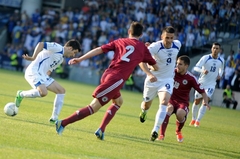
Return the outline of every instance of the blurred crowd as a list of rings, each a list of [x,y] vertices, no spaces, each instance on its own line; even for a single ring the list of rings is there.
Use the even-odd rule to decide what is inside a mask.
[[[229,55],[227,56],[226,57],[226,52],[225,54],[223,49],[222,48],[222,52],[218,55],[225,59],[225,64],[224,73],[221,80],[219,81],[218,82],[217,87],[222,89],[226,89],[226,86],[229,85],[230,85],[231,89],[234,91],[240,92],[240,50],[239,48],[238,53],[235,54],[234,50],[231,50]]]
[[[96,47],[121,37],[126,37],[129,24],[133,21],[140,21],[145,25],[145,30],[141,40],[144,42],[153,42],[160,39],[161,31],[164,26],[172,25],[177,29],[176,38],[180,40],[183,46],[181,50],[181,54],[190,54],[193,47],[199,47],[217,40],[217,35],[221,32],[228,32],[234,35],[239,34],[240,22],[240,4],[239,0],[134,0],[114,0],[110,1],[94,0],[84,1],[84,7],[69,8],[58,12],[50,8],[43,10],[37,10],[30,16],[26,14],[26,10],[21,12],[17,10],[10,16],[6,24],[8,35],[8,43],[1,52],[1,61],[0,65],[2,66],[4,60],[10,60],[13,65],[15,65],[17,70],[22,71],[29,63],[21,58],[22,54],[27,54],[32,55],[34,48],[39,41],[52,41],[63,44],[68,40],[74,38],[79,40],[82,45],[82,51],[79,56]],[[113,56],[114,52],[110,52],[105,55],[94,57],[89,60],[84,61],[79,64],[80,67],[89,67],[102,70],[106,68]]]

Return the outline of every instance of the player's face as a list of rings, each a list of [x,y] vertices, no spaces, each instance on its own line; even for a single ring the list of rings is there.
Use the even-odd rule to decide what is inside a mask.
[[[66,52],[65,52],[64,56],[67,57],[76,57],[74,56],[78,53],[78,49],[73,50],[70,46]]]
[[[177,73],[184,74],[186,73],[188,66],[189,65],[185,65],[183,61],[178,59],[176,65]]]
[[[211,52],[212,50],[212,55],[213,57],[217,57],[219,52],[221,51],[219,45],[212,45]]]
[[[161,37],[163,41],[164,47],[166,48],[170,48],[174,39],[174,33],[170,33],[164,32],[161,36]]]

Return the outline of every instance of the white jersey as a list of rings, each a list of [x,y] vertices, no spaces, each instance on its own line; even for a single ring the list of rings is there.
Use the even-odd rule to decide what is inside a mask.
[[[61,45],[54,42],[44,42],[44,47],[42,51],[38,54],[35,60],[30,63],[26,70],[26,73],[29,74],[35,75],[37,73],[43,75],[43,76],[48,74],[46,73],[49,71],[53,72],[52,71],[55,69],[63,62],[63,55],[64,49]]]
[[[222,76],[224,69],[224,59],[223,59],[220,57],[219,57],[216,59],[213,58],[211,54],[207,54],[209,55],[204,55],[198,62],[195,67],[199,68],[203,70],[208,70],[208,74],[205,74],[201,73],[198,81],[204,86],[202,87],[211,86],[215,87],[217,78],[217,76]]]
[[[173,80],[174,75],[174,71],[176,63],[177,56],[180,49],[181,45],[180,41],[176,40],[173,40],[171,48],[165,49],[162,41],[158,41],[151,44],[148,48],[151,54],[156,61],[159,68],[159,70],[157,71],[152,71],[152,74],[156,76],[158,81],[154,82],[150,82],[148,75],[146,79],[145,78],[143,97],[144,101],[147,102],[153,99],[157,96],[158,92],[167,92],[172,95],[173,88],[174,78]]]
[[[156,61],[159,68],[159,70],[157,71],[152,71],[153,75],[155,75],[157,78],[163,80],[161,79],[173,78],[174,76],[174,70],[176,63],[177,56],[179,51],[180,51],[181,45],[180,41],[178,40],[174,40],[172,43],[172,44],[171,48],[165,48],[163,44],[163,43],[162,39],[161,41],[158,41],[151,44],[148,48],[151,54]]]

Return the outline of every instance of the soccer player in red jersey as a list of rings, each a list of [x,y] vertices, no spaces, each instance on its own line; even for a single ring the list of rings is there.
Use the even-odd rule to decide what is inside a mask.
[[[208,104],[208,98],[204,90],[204,89],[195,77],[195,76],[188,71],[188,68],[190,64],[190,60],[188,56],[184,55],[180,56],[177,60],[174,79],[174,86],[173,93],[168,104],[167,114],[163,123],[161,126],[160,131],[160,135],[158,139],[159,140],[163,140],[165,136],[165,133],[169,120],[170,117],[174,112],[176,116],[176,133],[178,142],[183,142],[183,137],[181,133],[181,131],[186,121],[189,110],[189,95],[192,88],[193,88],[197,91],[203,96],[204,103],[210,110],[210,106]]]
[[[129,77],[137,65],[142,62],[147,63],[152,66],[156,71],[158,68],[156,62],[152,57],[150,53],[144,43],[138,40],[142,36],[143,30],[143,26],[138,22],[132,22],[128,31],[129,38],[121,38],[96,48],[90,51],[84,55],[78,58],[75,58],[69,61],[69,64],[75,64],[80,62],[91,57],[98,55],[102,53],[106,53],[110,51],[114,51],[114,57],[109,66],[105,71],[102,76],[100,85],[95,89],[92,95],[94,99],[93,99],[91,103],[85,107],[78,110],[74,113],[68,117],[62,120],[58,120],[56,123],[56,130],[59,135],[61,135],[64,128],[69,124],[73,123],[97,112],[101,107],[105,105],[111,100],[113,101],[107,110],[100,126],[95,133],[96,137],[102,140],[104,139],[104,135],[105,129],[109,122],[111,121],[115,114],[122,105],[123,101],[120,90],[123,86],[125,82]],[[149,75],[151,77],[151,81],[154,82],[157,80],[155,76]]]

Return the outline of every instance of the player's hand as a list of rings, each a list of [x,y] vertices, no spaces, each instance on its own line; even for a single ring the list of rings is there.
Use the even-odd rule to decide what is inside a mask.
[[[157,78],[153,75],[149,75],[149,79],[151,83],[158,81],[157,80]]]
[[[33,61],[33,58],[29,56],[27,55],[29,54],[23,54],[22,57],[23,58],[29,61]]]
[[[204,74],[208,74],[208,70],[204,70],[203,72]]]
[[[146,47],[150,46],[150,44],[151,43],[147,42],[145,44]]]
[[[76,64],[80,62],[79,58],[74,58],[70,60],[69,60],[68,64],[71,65]]]
[[[204,106],[206,106],[208,110],[211,110],[211,108],[209,104],[204,104]]]

